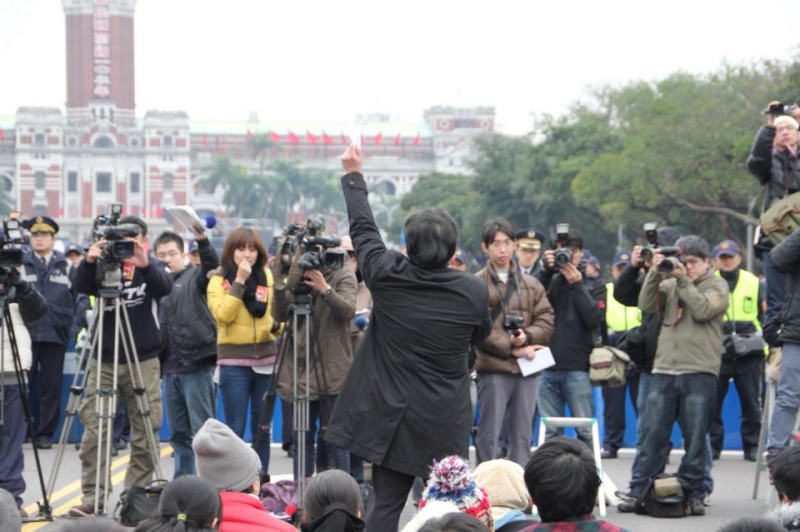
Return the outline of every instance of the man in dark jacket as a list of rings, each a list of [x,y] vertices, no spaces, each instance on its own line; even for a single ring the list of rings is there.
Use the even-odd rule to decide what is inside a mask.
[[[800,407],[800,231],[796,231],[785,239],[770,252],[770,260],[775,269],[787,276],[785,305],[780,315],[781,329],[779,340],[783,346],[783,353],[775,403],[770,424],[767,446],[769,463],[784,449],[788,446],[791,434],[795,427],[797,414]]]
[[[173,292],[161,300],[160,308],[162,343],[164,348],[163,365],[165,402],[170,429],[170,442],[175,452],[175,477],[195,474],[195,460],[192,448],[192,439],[208,418],[215,417],[215,397],[212,379],[217,353],[216,322],[209,312],[206,296],[208,273],[219,267],[219,260],[202,227],[192,228],[198,245],[201,263],[201,267],[185,266],[184,240],[176,233],[169,231],[162,233],[156,240],[154,246],[156,257],[166,264],[174,280]]]
[[[534,278],[517,270],[512,261],[515,244],[513,227],[505,219],[494,219],[484,223],[482,247],[489,257],[486,267],[475,274],[485,282],[489,290],[489,303],[494,320],[490,336],[478,347],[475,368],[478,375],[477,388],[481,414],[477,429],[476,448],[479,462],[500,458],[498,438],[505,417],[508,413],[508,458],[523,467],[529,459],[532,435],[531,428],[534,417],[540,374],[523,376],[517,360],[521,358],[534,359],[537,348],[546,345],[553,330],[553,311],[541,283]],[[507,317],[520,320],[519,327],[514,331],[504,328]]]
[[[98,421],[95,410],[96,395],[96,370],[100,369],[102,389],[111,389],[113,379],[115,334],[116,330],[115,303],[123,302],[127,310],[143,382],[136,382],[135,368],[128,364],[124,351],[120,346],[117,373],[117,392],[125,400],[131,423],[131,455],[121,498],[134,486],[142,487],[151,481],[155,466],[152,460],[143,416],[136,401],[135,385],[144,385],[153,431],[152,435],[158,442],[157,433],[162,419],[159,353],[161,349],[161,339],[158,320],[158,301],[170,293],[174,283],[163,263],[150,262],[147,251],[146,224],[141,219],[131,216],[120,219],[120,223],[138,225],[140,230],[136,237],[127,239],[134,244],[134,255],[121,264],[122,286],[120,299],[107,300],[104,315],[99,318],[103,320],[103,337],[98,358],[89,363],[85,396],[79,408],[79,416],[85,428],[80,446],[82,503],[70,509],[69,514],[76,517],[91,515],[96,509],[103,510],[102,497],[105,491],[105,474],[100,474],[100,484],[96,486],[97,452],[102,453],[100,468],[104,471],[110,464],[105,463],[105,453],[98,446]],[[86,258],[76,270],[75,281],[77,292],[95,296],[99,295],[98,270],[98,259],[104,259],[106,239],[101,239],[91,245]]]
[[[33,285],[48,301],[48,312],[28,327],[33,343],[33,358],[30,383],[32,388],[38,386],[40,391],[39,424],[35,443],[42,449],[51,448],[53,436],[60,420],[61,404],[62,377],[66,350],[75,309],[75,302],[69,272],[69,263],[63,254],[53,249],[59,227],[55,221],[44,215],[29,220],[26,224],[31,234],[31,251],[24,256],[21,274],[23,279]]]
[[[764,210],[768,209],[777,201],[790,194],[800,191],[800,168],[798,168],[798,120],[800,120],[800,109],[794,109],[792,116],[767,114],[767,124],[759,129],[747,161],[747,167],[765,189]],[[767,310],[764,317],[765,323],[777,317],[783,305],[785,289],[785,277],[772,267],[769,254],[772,244],[765,235],[757,243],[757,248],[762,250],[761,255],[767,282]],[[773,100],[768,107],[781,104]]]
[[[556,243],[557,248],[568,248],[572,255],[572,261],[557,268],[553,250],[544,251],[543,266],[536,276],[547,290],[548,297],[555,312],[555,330],[549,345],[557,365],[545,370],[541,380],[538,397],[540,414],[545,417],[564,417],[567,404],[573,417],[593,417],[593,394],[589,374],[589,356],[595,344],[595,338],[604,319],[605,284],[599,282],[595,293],[590,293],[585,281],[584,266],[580,265],[582,256],[583,240],[580,234],[571,229],[565,240]],[[592,443],[591,428],[577,429],[579,439],[591,448]],[[564,430],[548,427],[546,437],[551,438]]]
[[[444,211],[433,209],[411,214],[405,225],[408,256],[386,249],[374,220],[367,198],[367,188],[361,170],[363,160],[360,149],[350,146],[341,158],[345,172],[342,183],[359,270],[372,294],[374,303],[371,321],[335,406],[327,439],[372,462],[374,491],[367,517],[367,530],[395,530],[415,477],[426,477],[433,460],[454,454],[467,456],[471,423],[468,358],[469,346],[481,343],[491,329],[486,285],[478,277],[446,267],[456,250],[458,230],[452,217]]]

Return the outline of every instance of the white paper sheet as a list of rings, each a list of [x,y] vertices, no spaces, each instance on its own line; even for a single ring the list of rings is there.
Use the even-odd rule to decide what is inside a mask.
[[[544,348],[537,351],[533,360],[529,360],[524,357],[517,358],[517,362],[521,370],[524,377],[537,373],[555,365],[555,361],[549,348]]]

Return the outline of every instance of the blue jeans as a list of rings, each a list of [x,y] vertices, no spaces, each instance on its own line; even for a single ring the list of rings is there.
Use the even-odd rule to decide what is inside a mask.
[[[215,399],[214,386],[212,381],[213,367],[194,372],[179,374],[165,374],[164,379],[165,405],[171,434],[170,442],[175,452],[175,462],[174,477],[196,474],[194,454],[192,447],[192,441],[195,434],[200,429],[207,419],[215,417]]]
[[[786,279],[784,274],[780,273],[771,266],[768,253],[762,253],[762,261],[766,282],[766,292],[767,308],[764,318],[764,323],[767,323],[773,316],[777,318],[783,306],[784,300]]]
[[[318,473],[328,469],[338,469],[350,473],[350,454],[347,450],[324,441],[324,434],[318,434],[317,426],[319,421],[320,428],[329,421],[331,412],[338,396],[334,395],[329,397],[329,404],[330,410],[327,410],[328,406],[323,404],[323,400],[314,400],[309,402],[309,431],[306,435],[305,448],[305,478],[313,476],[316,468]],[[297,464],[295,459],[294,471],[297,472]],[[327,409],[324,413],[322,408]]]
[[[767,450],[772,455],[776,454],[788,446],[791,434],[795,427],[797,413],[800,406],[800,344],[784,343],[779,379],[776,391],[776,398],[769,427]]]
[[[545,370],[540,380],[538,398],[539,412],[542,417],[565,417],[565,406],[568,405],[572,417],[593,417],[593,400],[592,387],[588,372],[578,371],[565,371]],[[590,427],[575,430],[578,434],[578,439],[582,441],[591,449],[592,441],[592,433]],[[555,428],[547,427],[546,434],[546,440],[563,433],[563,428]]]
[[[709,374],[693,373],[678,376],[661,374],[652,375],[645,414],[646,423],[639,464],[639,479],[631,484],[632,492],[637,495],[646,485],[649,479],[660,473],[665,465],[664,449],[667,448],[673,424],[677,420],[684,438],[686,450],[677,474],[689,484],[692,498],[702,499],[706,493],[706,462],[709,443],[708,432],[714,413],[716,389],[716,376]]]
[[[261,461],[262,472],[268,473],[269,469],[272,413],[267,413],[268,422],[263,426],[259,426],[265,395],[270,387],[273,376],[257,373],[250,367],[229,366],[221,365],[220,370],[220,387],[226,423],[240,438],[244,438],[245,427],[247,419],[248,404],[250,408],[251,433],[255,439],[256,431],[260,429],[260,443],[256,450]]]

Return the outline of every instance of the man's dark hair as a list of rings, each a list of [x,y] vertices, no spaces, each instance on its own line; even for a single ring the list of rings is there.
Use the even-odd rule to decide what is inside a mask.
[[[119,221],[120,224],[135,224],[139,226],[141,231],[142,236],[146,237],[148,230],[147,224],[140,218],[136,216],[130,215],[126,215],[128,216],[121,217]]]
[[[584,243],[582,235],[576,230],[571,227],[563,243],[564,247],[574,247],[582,250],[584,247]]]
[[[765,517],[745,517],[727,524],[720,528],[718,532],[785,532],[786,529],[776,520]]]
[[[773,480],[775,488],[780,496],[786,495],[792,502],[800,501],[800,448],[786,448],[778,454],[773,463]]]
[[[154,242],[153,249],[157,251],[158,247],[167,243],[174,242],[182,253],[184,249],[184,242],[181,236],[174,232],[170,231],[163,231],[159,236]]]
[[[427,521],[423,526],[418,529],[418,532],[486,532],[488,527],[478,518],[469,514],[458,512],[452,512],[438,518],[433,518]]]
[[[574,439],[558,436],[546,442],[535,451],[525,468],[524,479],[528,490],[541,516],[543,522],[558,522],[573,518],[581,517],[593,511],[598,491],[601,481],[594,458],[585,444]]]
[[[482,231],[482,241],[487,247],[492,244],[498,232],[499,233],[505,233],[512,241],[515,240],[515,230],[512,224],[507,220],[503,218],[495,218],[485,222]]]
[[[359,486],[349,474],[341,470],[331,469],[318,474],[309,483],[305,496],[303,511],[310,522],[323,516],[330,505],[335,504],[343,504],[354,515],[364,510]]]
[[[690,255],[701,258],[710,258],[710,246],[706,240],[696,235],[689,235],[679,239],[675,244],[680,248],[683,255]]]
[[[407,247],[407,254],[411,263],[423,269],[437,269],[446,268],[450,260],[455,253],[458,241],[458,229],[456,223],[450,214],[446,210],[432,208],[419,211],[410,215],[405,223],[405,235]]]

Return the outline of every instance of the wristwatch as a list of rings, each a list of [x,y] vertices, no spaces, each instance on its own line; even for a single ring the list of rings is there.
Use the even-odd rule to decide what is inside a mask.
[[[328,296],[331,295],[332,291],[333,291],[331,286],[328,286],[324,291],[322,295],[324,296]]]

